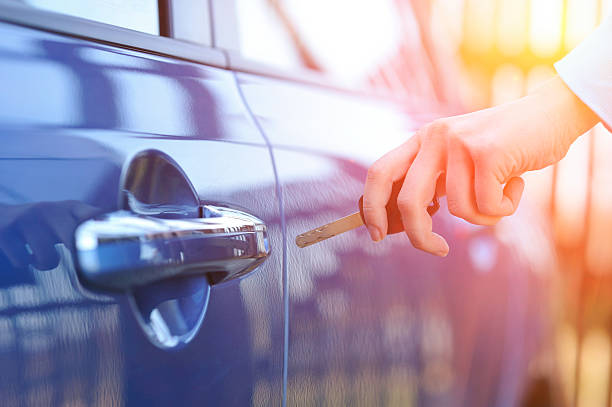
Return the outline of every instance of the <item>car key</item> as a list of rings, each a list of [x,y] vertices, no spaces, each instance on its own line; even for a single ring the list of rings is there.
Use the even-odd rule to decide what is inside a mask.
[[[361,226],[365,224],[363,213],[363,196],[361,196],[358,203],[359,211],[347,216],[304,233],[297,236],[295,240],[298,247],[303,248],[338,235]],[[397,198],[403,184],[404,179],[394,182],[389,202],[386,206],[388,225],[388,234],[396,234],[404,230],[401,218],[401,214],[397,205]],[[436,213],[439,208],[439,203],[435,195],[427,210],[431,217]]]

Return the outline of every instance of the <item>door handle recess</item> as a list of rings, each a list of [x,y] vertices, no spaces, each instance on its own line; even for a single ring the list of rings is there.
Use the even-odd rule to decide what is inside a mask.
[[[111,290],[124,290],[173,277],[197,274],[206,274],[212,284],[237,278],[250,272],[265,260],[271,252],[265,222],[244,212],[232,209],[206,205],[203,212],[208,217],[191,219],[163,219],[122,210],[88,220],[78,226],[75,232],[76,251],[80,274],[86,281],[98,287]]]

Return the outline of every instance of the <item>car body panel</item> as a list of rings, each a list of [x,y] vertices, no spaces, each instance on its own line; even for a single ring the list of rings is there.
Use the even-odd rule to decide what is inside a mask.
[[[4,23],[0,25],[0,77],[4,79],[0,102],[0,393],[1,405],[280,405],[286,396],[288,405],[438,405],[493,406],[517,405],[547,334],[548,297],[542,292],[551,279],[539,270],[547,268],[548,243],[538,223],[525,212],[495,228],[475,227],[449,216],[444,206],[434,220],[434,229],[448,238],[453,252],[444,260],[413,250],[402,234],[372,244],[363,228],[301,250],[292,243],[297,234],[355,211],[369,164],[405,139],[428,117],[447,110],[432,94],[417,114],[399,103],[322,86],[241,73]],[[239,209],[263,219],[269,228],[272,252],[264,264],[242,279],[212,286],[202,277],[169,281],[126,293],[104,292],[82,284],[75,259],[73,235],[77,224],[99,214],[126,209],[123,188],[128,166],[142,151],[156,151],[171,158],[194,188],[200,202]],[[197,320],[202,309],[207,310],[192,339],[182,346],[163,348],[150,341],[138,312],[168,298],[180,301],[186,319]],[[164,188],[163,178],[152,169],[141,174],[147,183]],[[288,375],[287,393],[283,393],[283,372]]]
[[[268,146],[253,124],[243,104],[231,72],[2,23],[0,27],[0,76],[4,81],[0,96],[0,197],[1,214],[0,297],[0,405],[193,405],[245,405],[254,401],[279,405],[282,397],[283,327],[282,292],[282,227],[274,173]],[[123,173],[133,157],[144,150],[157,150],[169,156],[181,167],[202,202],[241,209],[267,222],[272,252],[264,264],[244,278],[211,287],[205,317],[194,338],[180,349],[161,349],[150,342],[140,325],[131,294],[104,292],[83,285],[75,264],[73,234],[77,224],[95,215],[121,209]],[[201,276],[185,281],[163,283],[143,295],[156,302],[155,296],[177,296],[187,309],[205,300],[197,282],[208,286]],[[140,175],[164,188],[163,177],[156,178],[154,168]]]
[[[289,405],[367,405],[474,406],[517,405],[527,380],[529,363],[535,357],[546,304],[545,296],[531,298],[548,278],[538,273],[527,256],[518,256],[516,226],[506,222],[506,230],[478,227],[449,216],[444,206],[434,218],[434,230],[449,239],[451,254],[443,259],[414,250],[404,234],[393,235],[378,243],[372,243],[364,227],[302,249],[292,241],[298,234],[356,211],[368,167],[380,155],[407,139],[419,124],[419,119],[391,103],[336,91],[239,73],[239,81],[246,100],[272,145],[282,191],[288,243],[289,346],[287,396]],[[522,225],[524,234],[531,227]]]

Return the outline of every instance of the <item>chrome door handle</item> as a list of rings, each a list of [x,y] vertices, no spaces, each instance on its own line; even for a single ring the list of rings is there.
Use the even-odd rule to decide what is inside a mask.
[[[270,247],[265,222],[242,211],[208,205],[203,207],[206,217],[191,219],[163,219],[122,210],[86,221],[77,227],[75,234],[76,251],[80,274],[85,280],[98,287],[113,290],[125,290],[131,287],[143,285],[171,277],[195,274],[207,274],[212,284],[240,277],[254,269],[266,259],[270,252]]]

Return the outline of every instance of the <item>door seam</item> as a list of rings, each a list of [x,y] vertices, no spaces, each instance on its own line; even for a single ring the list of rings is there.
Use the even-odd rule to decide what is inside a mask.
[[[286,222],[284,210],[284,203],[282,189],[272,146],[260,123],[251,109],[242,90],[236,71],[231,70],[239,96],[242,101],[248,115],[266,144],[270,155],[275,181],[275,190],[277,197],[281,219],[282,239],[282,264],[283,318],[283,355],[282,378],[282,407],[286,407],[287,397],[288,356],[289,322],[289,294],[288,290],[287,249],[287,239]]]

